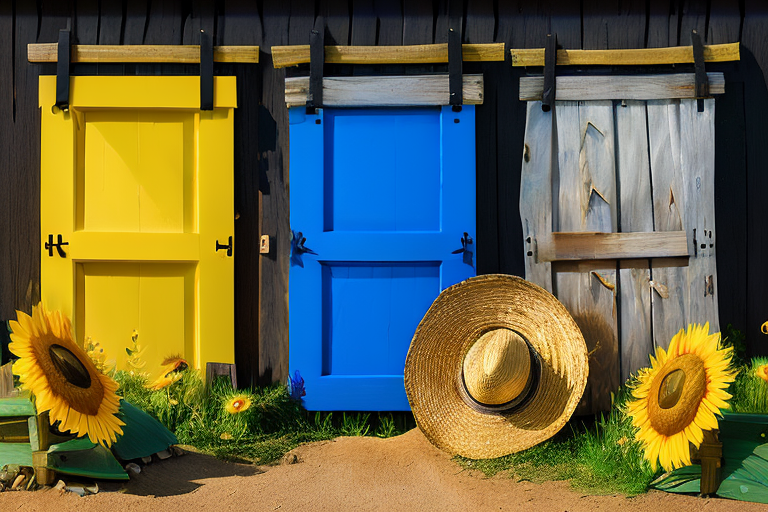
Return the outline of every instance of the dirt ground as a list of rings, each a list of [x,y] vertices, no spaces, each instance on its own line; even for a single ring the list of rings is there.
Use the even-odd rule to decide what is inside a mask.
[[[504,475],[488,478],[478,472],[464,470],[426,440],[417,428],[401,436],[384,440],[370,437],[344,438],[302,446],[290,452],[279,466],[261,467],[222,462],[212,457],[194,453],[149,464],[129,482],[105,485],[99,494],[82,497],[52,489],[33,492],[17,491],[0,493],[0,511],[86,512],[91,511],[131,512],[148,510],[168,512],[217,511],[305,511],[379,510],[396,511],[558,511],[661,511],[765,511],[768,506],[720,499],[706,499],[655,492],[632,498],[621,496],[590,496],[571,490],[567,482],[549,482],[541,485],[528,482],[518,482]]]

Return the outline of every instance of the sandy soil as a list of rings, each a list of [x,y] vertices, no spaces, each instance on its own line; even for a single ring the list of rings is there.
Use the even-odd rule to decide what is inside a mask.
[[[336,511],[340,510],[443,511],[596,511],[730,511],[744,512],[766,510],[767,506],[719,499],[706,499],[655,492],[629,499],[622,496],[588,496],[570,489],[566,482],[549,482],[542,485],[516,481],[504,475],[486,479],[480,472],[465,471],[434,447],[416,429],[398,437],[384,440],[373,438],[344,438],[302,446],[289,453],[279,466],[261,467],[222,462],[210,457],[193,453],[146,466],[141,473],[128,482],[106,486],[109,490],[91,496],[81,497],[53,489],[33,492],[17,491],[0,493],[0,511],[76,512],[99,511],[128,512],[150,510],[169,512],[186,511]]]

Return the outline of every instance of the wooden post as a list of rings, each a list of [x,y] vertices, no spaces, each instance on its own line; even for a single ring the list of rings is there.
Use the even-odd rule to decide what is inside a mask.
[[[700,494],[703,496],[713,495],[719,489],[722,463],[722,444],[718,439],[717,434],[718,430],[705,430],[703,442],[698,450],[698,455],[700,459],[702,471],[700,485]]]
[[[51,485],[55,480],[55,471],[48,468],[48,449],[50,445],[49,424],[49,413],[47,411],[37,415],[37,446],[33,446],[33,467],[36,480],[39,485]]]

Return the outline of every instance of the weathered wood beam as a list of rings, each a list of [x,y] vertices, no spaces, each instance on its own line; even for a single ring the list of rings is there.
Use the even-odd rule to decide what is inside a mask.
[[[681,231],[663,232],[607,233],[597,232],[553,232],[551,241],[543,240],[539,241],[538,261],[632,259],[645,258],[667,258],[689,256],[686,233]]]
[[[616,99],[635,100],[679,99],[695,97],[694,85],[695,81],[694,73],[683,74],[615,76],[556,76],[556,100],[612,100]],[[544,81],[543,76],[533,76],[520,78],[519,100],[524,101],[538,101],[542,99]],[[708,73],[711,95],[725,93],[724,73]]]
[[[199,45],[72,45],[72,51],[71,62],[76,63],[200,63]],[[214,46],[214,61],[224,63],[259,63],[259,46]],[[57,55],[58,43],[44,43],[40,44],[28,44],[28,61],[32,63],[50,63],[57,62]]]
[[[325,46],[325,62],[332,64],[415,64],[448,63],[448,44],[440,44],[397,46]],[[275,46],[271,48],[274,68],[280,68],[310,63],[310,54],[309,45],[292,45],[290,46]],[[504,61],[504,43],[493,43],[491,44],[462,44],[463,61]]]
[[[554,273],[581,273],[611,269],[616,269],[618,264],[619,270],[634,269],[649,269],[649,261],[651,261],[654,269],[687,267],[689,264],[689,256],[682,257],[662,258],[641,258],[619,259],[591,260],[565,260],[550,262]]]
[[[323,105],[341,107],[380,106],[414,106],[449,105],[449,75],[423,75],[425,76],[327,77],[323,79]],[[309,77],[296,77],[285,79],[285,99],[288,107],[306,105],[309,89]],[[463,75],[463,96],[465,104],[483,104],[483,75]]]
[[[565,49],[557,51],[556,65],[662,65],[667,64],[694,63],[692,46],[663,48],[598,50],[573,50]],[[739,43],[731,43],[704,46],[704,62],[720,62],[740,60]],[[535,49],[510,49],[513,66],[544,66],[544,48]]]

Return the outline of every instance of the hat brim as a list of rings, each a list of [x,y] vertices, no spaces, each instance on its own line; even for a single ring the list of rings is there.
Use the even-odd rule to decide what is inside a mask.
[[[576,323],[562,304],[551,294],[542,288],[518,277],[506,275],[484,275],[469,279],[444,290],[434,302],[418,326],[407,355],[405,367],[405,389],[417,424],[431,442],[441,449],[470,458],[494,458],[529,448],[549,438],[561,429],[572,415],[584,392],[588,375],[588,357],[585,341]],[[472,344],[486,332],[500,328],[510,329],[521,335],[539,355],[541,369],[538,384],[531,397],[520,407],[510,411],[492,411],[472,406],[466,398],[461,375],[464,358]]]

